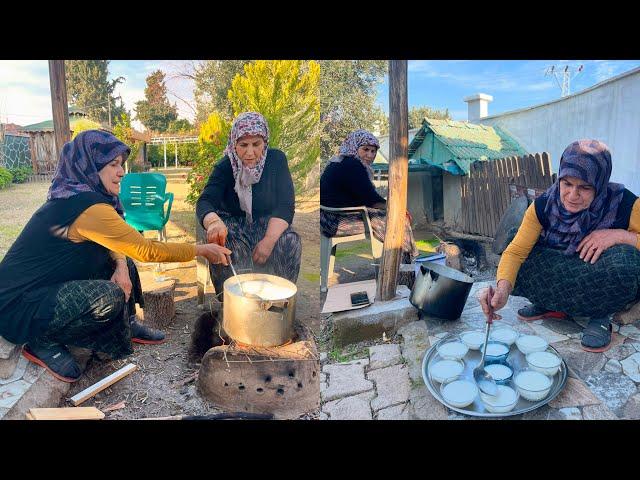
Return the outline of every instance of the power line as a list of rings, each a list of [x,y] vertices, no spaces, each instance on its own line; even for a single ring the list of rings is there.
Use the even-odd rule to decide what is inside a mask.
[[[560,66],[550,66],[545,71],[545,76],[549,76],[553,75],[558,85],[561,89],[561,97],[564,97],[570,94],[570,81],[583,71],[584,66],[582,64],[576,67],[570,65]],[[558,75],[562,75],[562,82],[561,84]]]

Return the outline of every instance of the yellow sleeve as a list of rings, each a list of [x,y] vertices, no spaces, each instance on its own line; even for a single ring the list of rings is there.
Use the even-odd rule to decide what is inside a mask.
[[[182,262],[192,260],[195,256],[195,245],[176,243],[167,243],[146,239],[136,230],[126,223],[117,213],[113,207],[107,204],[95,204],[84,211],[73,223],[70,227],[68,236],[71,241],[79,242],[84,241],[92,241],[101,245],[118,254],[130,257],[136,260],[144,262]]]
[[[628,231],[632,232],[637,234],[636,244],[636,248],[640,250],[640,197],[634,203],[631,214],[630,218]]]
[[[519,270],[522,264],[526,259],[536,243],[542,231],[542,227],[536,215],[534,203],[532,203],[526,211],[521,225],[518,230],[514,238],[503,253],[500,260],[497,271],[496,281],[503,279],[508,280],[513,288]]]

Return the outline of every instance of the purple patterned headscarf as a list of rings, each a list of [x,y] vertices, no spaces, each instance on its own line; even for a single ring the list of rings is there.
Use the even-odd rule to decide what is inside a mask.
[[[610,151],[604,143],[597,140],[586,139],[573,142],[566,148],[561,157],[557,181],[543,194],[547,199],[544,211],[549,221],[549,228],[541,235],[541,244],[552,247],[566,247],[564,254],[570,255],[574,253],[582,239],[594,230],[610,228],[615,221],[617,213],[624,191],[624,185],[609,182],[612,169],[612,164]],[[559,183],[562,178],[567,176],[576,177],[595,187],[595,196],[589,208],[577,213],[570,213],[562,206]]]
[[[371,133],[364,129],[360,129],[349,134],[339,149],[339,155],[332,158],[330,162],[338,163],[342,161],[345,156],[352,156],[357,157],[366,169],[370,179],[373,180],[374,175],[373,170],[369,164],[359,157],[358,150],[362,145],[375,146],[378,150],[380,146],[378,139]]]
[[[269,131],[268,125],[266,120],[260,113],[252,112],[246,112],[237,116],[233,123],[227,146],[224,153],[229,157],[235,182],[234,189],[238,196],[241,209],[245,212],[247,221],[252,224],[252,185],[259,182],[264,168],[268,149]],[[236,152],[236,144],[241,137],[248,136],[261,136],[264,140],[264,150],[261,157],[254,168],[245,167]]]
[[[112,134],[101,130],[88,130],[80,133],[71,141],[64,144],[47,197],[48,200],[57,199],[65,199],[84,192],[97,192],[103,194],[111,199],[111,203],[119,214],[123,215],[123,209],[118,196],[109,194],[102,184],[98,172],[104,167],[120,155],[124,155],[123,164],[130,154],[130,148]]]

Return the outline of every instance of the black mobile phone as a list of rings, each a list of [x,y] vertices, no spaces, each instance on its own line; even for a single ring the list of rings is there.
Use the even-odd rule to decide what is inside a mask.
[[[366,291],[363,291],[359,292],[355,292],[351,294],[351,302],[352,306],[357,306],[366,305],[370,304],[370,302]]]

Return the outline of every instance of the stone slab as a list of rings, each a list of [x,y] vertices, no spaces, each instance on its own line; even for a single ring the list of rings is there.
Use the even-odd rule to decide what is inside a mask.
[[[5,360],[11,358],[15,353],[15,351],[20,349],[20,346],[12,343],[0,336],[0,360]]]
[[[408,401],[410,390],[410,384],[408,372],[408,366],[400,364],[369,372],[367,376],[369,380],[373,380],[376,385],[377,396],[371,402],[371,406],[374,411],[377,411],[399,403],[404,403]]]
[[[625,343],[623,344],[617,345],[604,352],[604,354],[607,358],[612,359],[619,361],[623,360],[628,357],[637,352],[633,344]]]
[[[554,331],[542,325],[530,324],[530,327],[536,332],[535,334],[541,337],[546,340],[549,344],[553,344],[564,341],[569,339],[569,337],[565,335],[557,333]]]
[[[543,326],[550,329],[559,334],[567,335],[572,334],[578,334],[582,332],[583,328],[572,320],[568,319],[544,318],[541,324]]]
[[[622,365],[619,360],[611,359],[605,364],[604,370],[607,372],[615,373],[617,374],[622,373],[623,369]]]
[[[14,381],[15,374],[19,361],[23,358],[20,352],[20,347],[14,348],[9,352],[9,356],[6,358],[0,358],[0,384],[6,383]]]
[[[548,404],[529,412],[525,413],[522,418],[524,420],[564,420],[565,418],[558,409],[552,408]]]
[[[559,409],[571,407],[580,407],[588,405],[592,405],[601,403],[600,399],[594,395],[583,381],[569,377],[561,393],[555,398],[549,402],[549,406],[553,408]]]
[[[625,376],[608,372],[602,372],[594,375],[590,375],[585,379],[587,384],[593,393],[611,410],[615,413],[625,405],[629,398],[637,392],[637,389],[634,382]]]
[[[620,334],[632,339],[640,341],[640,329],[633,325],[625,325],[620,328],[619,333]]]
[[[0,408],[11,409],[32,385],[22,380],[18,380],[13,382],[0,386]]]
[[[20,379],[24,376],[27,367],[30,362],[25,358],[22,355],[18,354],[18,358],[15,365],[12,375],[7,378],[3,379],[0,376],[0,386],[8,384],[16,381]]]
[[[373,390],[374,386],[372,382],[366,379],[364,373],[364,366],[359,364],[343,365],[337,364],[323,366],[323,372],[329,375],[327,388],[322,395],[322,402],[328,402],[337,399]]]
[[[621,364],[623,373],[636,383],[640,383],[640,352],[637,352],[625,359],[620,362]]]
[[[410,406],[409,415],[411,419],[428,420],[446,420],[448,417],[448,409],[430,394],[426,387],[422,386],[423,387],[416,387],[411,389],[409,397]]]
[[[383,368],[400,363],[402,361],[402,357],[399,344],[383,344],[369,347],[369,370]]]
[[[586,420],[618,420],[618,417],[606,406],[602,404],[598,405],[584,407],[583,412],[583,418]]]
[[[426,324],[421,321],[410,323],[398,332],[403,337],[403,342],[401,350],[403,358],[406,363],[409,370],[409,376],[412,382],[422,383],[422,361],[424,356],[430,345],[429,337],[427,331]]]
[[[329,415],[329,420],[372,420],[373,416],[370,406],[370,401],[373,395],[373,391],[369,393],[345,397],[327,403],[322,407],[322,411]]]
[[[409,411],[408,404],[402,404],[382,409],[377,412],[376,418],[379,420],[409,420]]]
[[[403,297],[388,301],[379,301],[365,308],[336,313],[332,315],[334,345],[343,346],[352,343],[380,338],[385,332],[388,338],[395,334],[399,328],[418,319],[417,310],[409,301],[408,296],[410,292],[406,286],[400,284],[397,291],[399,295],[406,295]]]
[[[570,340],[558,343],[554,345],[557,350],[570,368],[578,374],[583,380],[586,376],[600,372],[606,363],[607,359],[602,353],[596,353],[588,352],[582,349],[578,340]]]
[[[622,410],[622,418],[628,419],[632,419],[636,420],[640,419],[640,392],[631,397],[625,405]]]
[[[581,420],[582,418],[582,414],[579,408],[573,407],[569,407],[567,408],[563,408],[559,409],[559,413],[563,416],[565,420]]]

